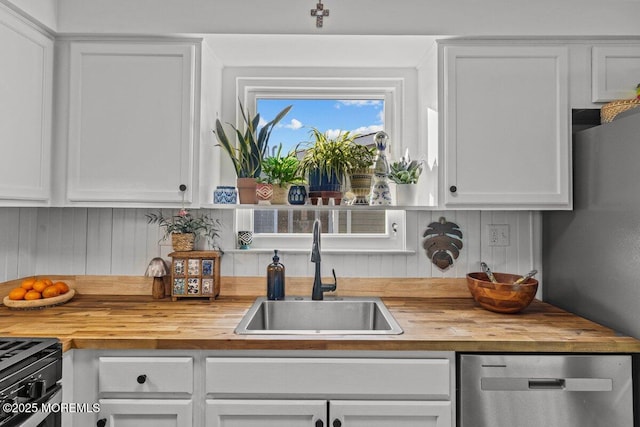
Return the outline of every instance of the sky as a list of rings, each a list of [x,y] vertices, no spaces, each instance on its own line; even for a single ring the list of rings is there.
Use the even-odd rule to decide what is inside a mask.
[[[272,132],[270,140],[270,146],[278,146],[279,142],[283,144],[283,153],[290,151],[300,142],[309,141],[311,128],[315,127],[322,132],[328,132],[330,137],[334,137],[344,130],[363,135],[383,130],[384,116],[384,100],[348,100],[326,99],[257,99],[257,110],[260,115],[263,124],[271,120],[289,104],[293,107]]]

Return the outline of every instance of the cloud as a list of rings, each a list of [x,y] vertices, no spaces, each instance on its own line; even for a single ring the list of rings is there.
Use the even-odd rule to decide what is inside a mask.
[[[260,117],[258,125],[258,128],[261,128],[265,126],[268,122],[261,116]]]
[[[382,125],[370,125],[368,126],[360,127],[352,131],[352,133],[354,133],[362,135],[373,133],[384,130],[384,126]]]
[[[290,123],[283,126],[286,128],[294,130],[297,130],[303,127],[303,123],[298,120],[294,118],[295,119],[291,119]]]
[[[356,129],[349,131],[353,134],[365,135],[368,134],[373,133],[384,130],[384,127],[381,125],[370,125],[368,126],[363,126]],[[325,132],[328,137],[332,139],[337,138],[340,134],[346,131],[342,129],[329,129]]]
[[[354,106],[358,107],[367,106],[380,106],[384,103],[383,102],[382,100],[339,100],[335,107],[339,109],[342,105],[347,106]]]

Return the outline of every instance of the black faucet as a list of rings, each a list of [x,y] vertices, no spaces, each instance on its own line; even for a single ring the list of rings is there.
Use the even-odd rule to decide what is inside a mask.
[[[311,262],[315,263],[315,271],[312,294],[312,300],[323,300],[323,293],[327,291],[335,291],[337,287],[337,279],[335,274],[335,270],[332,269],[334,280],[334,284],[322,284],[321,275],[321,247],[320,243],[321,231],[321,223],[319,219],[315,219],[313,226],[313,240],[311,254]]]

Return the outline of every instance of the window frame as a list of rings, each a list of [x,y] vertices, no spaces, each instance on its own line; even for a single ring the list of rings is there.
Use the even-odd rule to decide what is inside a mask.
[[[257,99],[307,99],[311,98],[344,100],[353,99],[384,101],[384,126],[392,141],[401,141],[403,128],[402,115],[404,78],[333,77],[327,78],[274,78],[238,77],[236,81],[238,98],[243,100],[246,110],[256,112]],[[373,234],[359,233],[349,234],[323,233],[323,250],[334,251],[379,252],[395,252],[407,250],[406,233],[406,211],[390,208],[385,210],[385,232]],[[309,250],[311,242],[311,233],[261,233],[254,234],[251,248],[256,250],[273,249],[274,245],[283,250]],[[235,230],[253,230],[253,209],[236,209],[234,219]],[[348,208],[341,207],[328,212],[349,212]],[[290,209],[286,204],[269,209]],[[303,207],[311,211],[317,211],[313,206]],[[351,211],[356,211],[364,208],[355,206]]]

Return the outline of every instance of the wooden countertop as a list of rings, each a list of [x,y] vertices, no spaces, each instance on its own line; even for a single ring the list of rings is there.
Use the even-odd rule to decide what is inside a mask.
[[[405,332],[399,336],[242,336],[234,334],[234,329],[253,301],[253,297],[240,295],[222,296],[216,301],[185,299],[174,302],[167,298],[158,301],[143,295],[112,295],[84,294],[79,292],[71,301],[63,305],[39,310],[14,310],[0,306],[0,336],[53,336],[61,339],[65,349],[219,349],[328,350],[420,350],[489,352],[593,352],[597,353],[640,352],[640,341],[629,337],[618,336],[611,330],[542,302],[534,301],[523,313],[511,315],[493,313],[481,308],[470,298],[383,297],[384,301]]]

